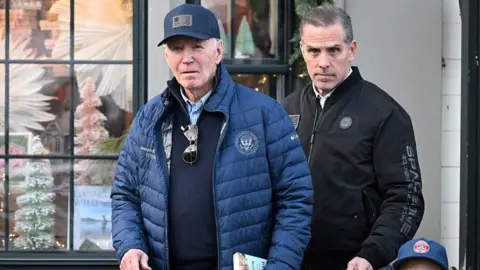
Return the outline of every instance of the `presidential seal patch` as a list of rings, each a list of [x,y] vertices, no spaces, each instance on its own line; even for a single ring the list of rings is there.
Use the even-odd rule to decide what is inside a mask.
[[[254,154],[257,150],[259,145],[258,138],[253,132],[249,131],[241,131],[236,135],[235,140],[235,145],[237,149],[241,154],[245,155],[249,155]]]

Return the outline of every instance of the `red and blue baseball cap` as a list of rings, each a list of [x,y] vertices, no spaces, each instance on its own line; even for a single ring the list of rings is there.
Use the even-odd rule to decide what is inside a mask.
[[[423,259],[428,260],[439,265],[442,270],[448,270],[448,260],[446,251],[445,247],[437,242],[424,238],[418,238],[409,241],[402,245],[399,250],[397,259],[391,265],[394,270],[398,270],[406,262],[413,259]]]
[[[164,39],[157,45],[159,46],[165,43],[170,38],[174,36],[186,36],[196,38],[202,40],[207,40],[211,38],[215,38],[220,39],[220,33],[217,19],[213,12],[206,8],[200,5],[190,4],[183,4],[176,7],[166,14],[164,21]]]

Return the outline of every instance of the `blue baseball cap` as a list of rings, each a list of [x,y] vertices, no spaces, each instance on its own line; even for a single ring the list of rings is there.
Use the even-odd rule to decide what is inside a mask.
[[[417,238],[409,241],[402,245],[399,250],[397,259],[392,263],[392,268],[396,270],[400,269],[401,265],[408,261],[412,259],[425,259],[433,262],[441,266],[441,270],[448,270],[448,260],[446,251],[445,247],[437,242],[424,238]]]
[[[164,23],[164,39],[157,45],[159,46],[165,43],[170,37],[177,36],[186,36],[196,38],[202,40],[207,40],[211,38],[215,38],[220,39],[220,33],[217,19],[213,12],[200,5],[190,4],[182,4],[173,9],[165,16]]]

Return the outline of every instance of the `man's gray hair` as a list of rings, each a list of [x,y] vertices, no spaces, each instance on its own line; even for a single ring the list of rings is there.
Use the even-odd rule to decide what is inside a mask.
[[[221,39],[213,38],[210,39],[213,40],[214,43],[213,44],[215,50],[218,49],[218,45]],[[162,45],[164,49],[167,48],[167,43],[166,43],[162,44]]]
[[[303,30],[305,25],[312,25],[318,27],[325,27],[333,25],[337,23],[341,24],[344,30],[345,35],[344,39],[346,43],[350,43],[354,40],[351,18],[345,11],[345,10],[333,4],[327,3],[322,4],[322,5],[312,8],[305,14],[301,20],[299,29],[300,37],[303,37]]]

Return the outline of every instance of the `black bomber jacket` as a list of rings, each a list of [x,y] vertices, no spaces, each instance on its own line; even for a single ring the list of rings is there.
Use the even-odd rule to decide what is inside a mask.
[[[326,101],[323,109],[310,84],[302,90],[294,92],[285,99],[284,106],[294,122],[304,150],[308,158],[313,181],[315,198],[312,225],[312,237],[305,255],[310,255],[319,260],[332,260],[346,268],[349,260],[356,256],[366,258],[375,269],[386,265],[394,260],[401,245],[414,237],[423,217],[424,211],[421,177],[412,122],[408,114],[392,97],[375,85],[362,79],[357,67],[352,67],[352,73],[334,91]],[[336,254],[334,259],[329,254]]]

